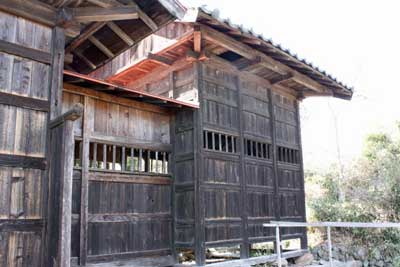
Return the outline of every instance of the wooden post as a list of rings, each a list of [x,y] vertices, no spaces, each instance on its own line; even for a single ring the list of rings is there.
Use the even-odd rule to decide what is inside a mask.
[[[88,195],[89,183],[88,179],[89,173],[89,166],[90,162],[89,157],[89,140],[91,132],[89,121],[93,115],[93,114],[88,111],[89,97],[85,95],[84,102],[83,127],[83,137],[82,144],[83,142],[82,161],[82,166],[81,189],[81,195],[80,218],[80,251],[79,255],[80,265],[86,265],[87,257],[87,232],[88,210]],[[103,161],[106,161],[107,150],[103,148]],[[102,166],[106,169],[108,167]]]
[[[302,191],[301,191],[303,201],[305,198],[304,175],[303,157],[302,148],[301,128],[300,113],[299,101],[297,99],[296,104],[296,114],[297,134],[299,150],[298,155],[298,160],[300,165],[301,181]],[[307,232],[307,228],[304,228],[304,233],[302,238],[301,239],[301,248],[303,249],[307,249],[308,245]],[[305,203],[303,202],[302,212],[303,216],[303,220],[306,221],[306,212]]]
[[[48,266],[70,267],[71,237],[72,194],[73,167],[74,161],[74,144],[73,121],[79,118],[82,114],[83,106],[77,105],[70,111],[58,117],[50,122],[51,133],[50,138],[50,149],[52,157],[50,163],[50,190],[49,207],[52,212],[49,218],[49,227],[48,231],[49,235],[49,244]]]
[[[278,222],[280,219],[280,203],[279,192],[278,169],[278,151],[276,143],[276,123],[275,118],[274,99],[272,91],[272,89],[268,89],[269,109],[270,118],[271,134],[271,140],[272,142],[271,147],[273,167],[274,179],[274,207],[275,217]],[[275,248],[280,250],[280,246],[279,248],[277,247],[281,245],[277,243],[275,243]]]
[[[203,155],[203,141],[202,134],[203,136],[202,128],[203,130],[202,117],[202,108],[194,111],[194,155],[195,197],[195,255],[196,265],[201,266],[205,265],[206,258],[205,251],[205,238],[204,205],[203,194],[201,186],[203,177],[203,164],[204,160],[202,159]],[[195,80],[195,85],[198,89],[199,99],[200,104],[203,100],[202,95],[202,73],[201,66],[199,62],[194,62]],[[214,139],[213,142],[214,145]]]
[[[236,80],[237,92],[238,105],[239,121],[239,134],[238,138],[239,146],[239,154],[240,152],[239,161],[239,176],[241,189],[240,194],[241,194],[240,205],[241,214],[242,222],[242,238],[243,240],[240,248],[241,258],[249,258],[250,254],[250,246],[248,238],[248,217],[246,205],[247,200],[246,195],[247,195],[247,191],[245,173],[245,152],[244,148],[243,123],[244,122],[243,113],[241,93],[241,86],[239,76]]]

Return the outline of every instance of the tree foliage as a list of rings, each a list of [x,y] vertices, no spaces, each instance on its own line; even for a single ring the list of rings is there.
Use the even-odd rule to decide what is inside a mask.
[[[400,218],[400,133],[393,136],[385,133],[371,134],[365,141],[364,152],[360,158],[355,161],[348,164],[345,168],[345,177],[340,180],[337,166],[333,166],[324,173],[306,172],[306,187],[312,189],[307,191],[307,201],[310,220],[325,221],[386,222],[398,222]],[[387,242],[391,242],[400,243],[400,236],[397,230],[389,230],[375,231],[359,229],[357,230],[342,230],[361,240],[368,239],[370,242],[374,237],[377,241],[383,239]],[[344,200],[340,202],[339,195],[344,195]]]

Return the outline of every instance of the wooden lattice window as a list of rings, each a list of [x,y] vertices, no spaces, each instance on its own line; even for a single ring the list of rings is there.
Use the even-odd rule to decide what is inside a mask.
[[[265,159],[272,159],[272,148],[271,144],[252,140],[250,139],[245,138],[244,141],[244,146],[245,154],[250,157]]]
[[[237,153],[237,137],[232,135],[221,133],[205,130],[203,132],[203,147],[204,149],[216,151],[230,153]]]
[[[89,145],[89,168],[93,170],[99,170],[123,172],[130,172],[132,173],[139,172],[169,174],[169,164],[170,153],[166,151],[161,151],[123,146],[101,143],[91,142]],[[75,157],[74,161],[75,167],[81,167],[82,140],[75,140]]]
[[[278,146],[277,149],[277,160],[280,162],[295,164],[299,164],[300,162],[300,154],[299,150],[291,148],[284,147],[282,146]]]

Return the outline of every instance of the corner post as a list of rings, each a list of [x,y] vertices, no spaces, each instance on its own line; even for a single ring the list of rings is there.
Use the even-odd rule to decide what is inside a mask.
[[[201,107],[203,86],[202,79],[202,67],[200,62],[194,62],[195,80],[195,85],[198,90],[198,95],[200,106],[198,110],[194,111],[194,123],[195,121],[194,130],[195,133],[194,138],[194,164],[195,168],[194,172],[195,178],[195,260],[197,266],[204,266],[206,262],[205,245],[205,228],[204,215],[205,211],[202,187],[202,182],[204,178],[203,171],[203,137],[202,139],[203,131],[202,111]]]

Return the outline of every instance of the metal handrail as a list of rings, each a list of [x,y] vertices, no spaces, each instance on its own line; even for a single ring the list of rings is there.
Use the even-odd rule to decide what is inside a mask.
[[[329,259],[330,267],[333,267],[332,249],[331,234],[331,227],[344,228],[400,228],[400,223],[372,223],[350,222],[313,222],[309,223],[305,222],[298,222],[276,221],[272,221],[267,224],[263,224],[264,227],[276,228],[276,250],[278,262],[278,267],[282,267],[281,245],[280,232],[280,228],[301,227],[326,227],[327,229],[328,246],[329,254]]]

